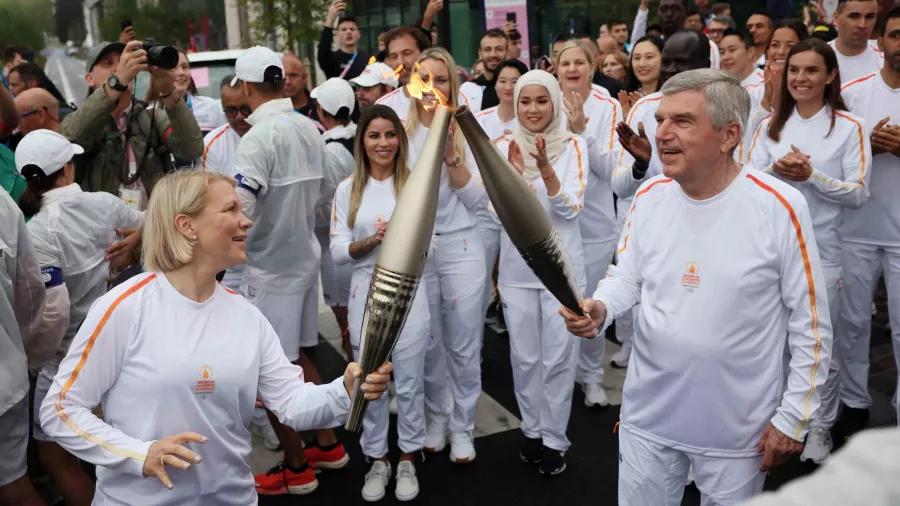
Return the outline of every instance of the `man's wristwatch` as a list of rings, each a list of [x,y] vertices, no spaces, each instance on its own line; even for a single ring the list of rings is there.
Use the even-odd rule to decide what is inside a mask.
[[[457,167],[461,165],[463,160],[462,159],[459,155],[457,155],[451,160],[453,161],[448,161],[446,158],[444,161],[447,166],[453,168]]]
[[[640,160],[635,160],[632,166],[632,174],[635,180],[639,180],[643,179],[646,173],[649,168],[649,162],[645,162]]]
[[[112,89],[116,91],[123,92],[128,90],[127,84],[123,84],[114,73],[107,81],[107,85]]]

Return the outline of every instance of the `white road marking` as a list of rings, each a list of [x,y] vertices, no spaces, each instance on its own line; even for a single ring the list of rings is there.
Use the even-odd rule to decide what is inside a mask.
[[[68,103],[75,103],[75,96],[68,76],[62,64],[62,58],[57,55],[54,58],[56,65],[56,67],[59,77],[58,77],[63,89],[62,91],[65,99]]]

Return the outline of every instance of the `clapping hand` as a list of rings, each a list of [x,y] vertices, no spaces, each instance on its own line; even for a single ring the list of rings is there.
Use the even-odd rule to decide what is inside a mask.
[[[518,172],[520,175],[524,173],[524,157],[516,141],[511,139],[508,154],[508,160]]]
[[[873,154],[891,153],[900,158],[900,126],[886,124],[890,121],[890,117],[886,117],[879,122],[873,130],[870,138],[873,152]]]
[[[652,155],[652,147],[649,139],[647,136],[642,123],[638,123],[638,133],[636,134],[626,122],[620,122],[616,128],[621,145],[625,149],[636,159],[645,163],[649,163]]]
[[[570,92],[567,97],[563,95],[563,104],[566,109],[568,121],[568,127],[570,131],[581,136],[586,128],[589,118],[584,116],[584,98],[577,92]]]
[[[791,146],[792,151],[773,164],[773,171],[777,174],[789,180],[799,182],[806,182],[812,174],[812,168],[810,164],[811,157],[801,152],[795,145]]]

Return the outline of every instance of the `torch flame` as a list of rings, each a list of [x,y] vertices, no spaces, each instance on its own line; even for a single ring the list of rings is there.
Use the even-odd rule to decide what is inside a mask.
[[[449,100],[437,89],[433,86],[433,75],[429,70],[427,82],[423,80],[419,73],[419,64],[416,64],[414,71],[411,73],[407,89],[411,97],[415,97],[421,101],[426,94],[433,95],[436,100],[430,105],[423,105],[427,110],[432,111],[440,105],[452,111]]]
[[[377,60],[375,56],[373,56],[368,60],[367,65],[370,65],[376,62]]]
[[[388,81],[394,79],[399,81],[399,78],[403,69],[403,65],[399,65],[395,70],[391,71],[384,70],[383,75],[384,79]]]

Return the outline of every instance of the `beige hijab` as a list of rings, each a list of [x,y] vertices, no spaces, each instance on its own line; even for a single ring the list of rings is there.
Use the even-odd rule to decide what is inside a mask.
[[[529,153],[537,152],[536,141],[538,134],[543,135],[546,141],[546,150],[549,162],[553,165],[565,149],[567,144],[575,136],[561,125],[561,92],[558,82],[554,76],[547,72],[540,70],[532,70],[521,76],[517,82],[515,89],[514,102],[517,112],[518,120],[518,104],[521,91],[525,86],[536,84],[541,86],[548,90],[553,107],[553,119],[543,132],[532,132],[525,127],[523,122],[519,118],[519,128],[513,135],[516,142],[522,152],[525,163],[523,176],[527,181],[531,181],[541,176],[535,160]]]

